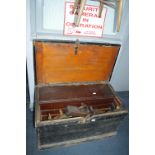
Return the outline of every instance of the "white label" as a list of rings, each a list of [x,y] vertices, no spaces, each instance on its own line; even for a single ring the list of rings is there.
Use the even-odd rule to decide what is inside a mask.
[[[97,120],[95,119],[91,119],[92,122],[95,122]]]
[[[64,29],[64,35],[81,36],[101,37],[102,37],[103,32],[104,28],[105,18],[106,20],[107,9],[105,6],[102,11],[102,15],[100,19],[98,16],[99,8],[98,6],[89,5],[85,5],[85,7],[82,15],[81,18],[80,22],[79,27],[75,27],[75,23],[74,21],[76,17],[77,19],[77,13],[78,11],[73,14],[72,11],[74,3],[70,2],[66,2],[65,7],[65,12]]]

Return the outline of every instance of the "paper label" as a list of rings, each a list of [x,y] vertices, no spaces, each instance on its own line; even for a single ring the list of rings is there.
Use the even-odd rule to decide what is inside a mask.
[[[65,7],[65,11],[64,28],[64,35],[75,36],[85,36],[98,37],[102,37],[103,31],[104,29],[104,25],[106,17],[107,11],[108,11],[106,7],[104,7],[102,11],[102,15],[100,19],[98,16],[99,8],[99,6],[87,5],[86,4],[82,15],[81,18],[80,22],[79,27],[75,27],[75,18],[77,18],[78,13],[78,9],[73,15],[72,11],[74,4],[73,2],[66,2]],[[78,8],[79,10],[79,5]]]

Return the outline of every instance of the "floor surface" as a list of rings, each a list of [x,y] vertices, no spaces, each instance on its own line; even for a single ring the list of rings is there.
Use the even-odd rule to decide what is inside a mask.
[[[78,145],[76,145],[69,147],[64,148],[64,147],[53,149],[41,150],[41,151],[37,149],[37,141],[35,128],[33,126],[33,112],[30,111],[28,107],[27,109],[27,116],[26,120],[27,124],[26,129],[27,127],[27,140],[26,145],[27,155],[128,155],[129,153],[129,118],[128,116],[123,120],[118,129],[118,134],[115,136],[96,141],[83,143]],[[120,97],[124,104],[127,109],[129,106],[129,92],[118,92],[119,97]]]

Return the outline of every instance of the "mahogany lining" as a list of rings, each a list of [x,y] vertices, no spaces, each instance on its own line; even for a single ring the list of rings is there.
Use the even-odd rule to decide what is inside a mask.
[[[53,85],[48,86],[44,86],[39,88],[39,101],[40,103],[53,102],[68,101],[75,100],[73,101],[81,100],[79,101],[84,100],[101,99],[108,98],[113,96],[113,94],[111,90],[108,85],[109,84],[91,84],[83,85],[85,84],[82,84],[78,85],[63,85],[51,86]]]
[[[110,88],[108,84],[94,84],[90,85],[65,85],[59,86],[61,85],[56,86],[52,86],[40,87],[39,90],[39,98],[40,113],[41,121],[45,121],[48,120],[49,113],[53,118],[60,115],[60,109],[64,112],[65,107],[69,105],[77,106],[78,107],[82,105],[83,104],[87,105],[89,108],[90,106],[95,110],[99,110],[104,112],[106,111],[102,109],[107,109],[112,107],[112,103],[113,105],[114,103],[115,107],[119,104],[115,98],[115,96]]]

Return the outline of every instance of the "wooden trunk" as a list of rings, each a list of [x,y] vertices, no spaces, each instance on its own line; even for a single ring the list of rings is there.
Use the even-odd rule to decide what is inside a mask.
[[[120,45],[101,44],[65,42],[39,41],[34,41],[35,57],[36,80],[35,99],[35,127],[37,128],[38,138],[38,148],[41,149],[60,146],[66,146],[83,142],[102,138],[114,135],[117,133],[117,128],[120,122],[127,114],[127,110],[125,110],[122,103],[115,93],[109,82],[120,47]],[[87,115],[78,114],[74,115],[72,114],[68,115],[65,110],[70,107],[78,110],[84,107],[89,111]]]

